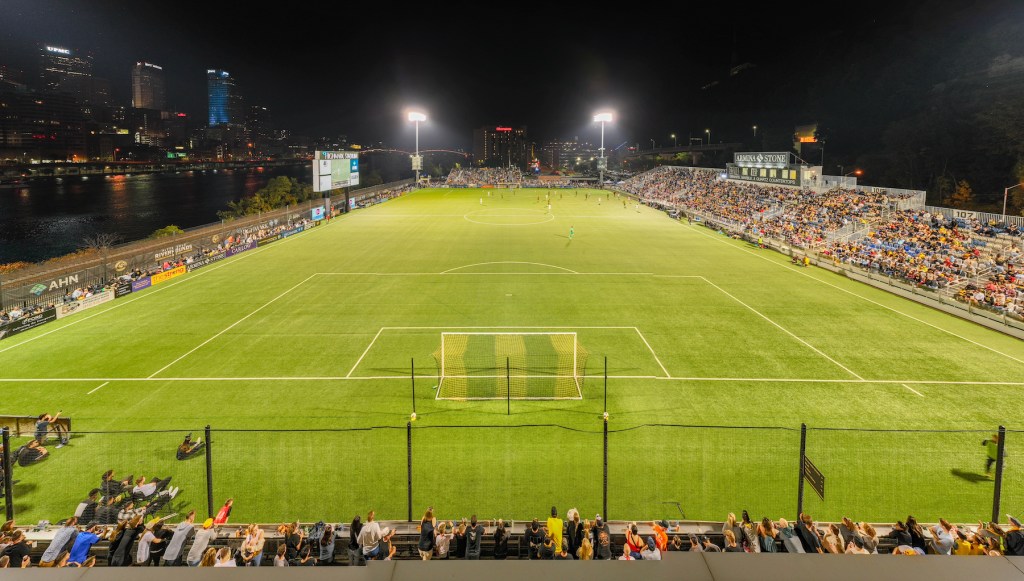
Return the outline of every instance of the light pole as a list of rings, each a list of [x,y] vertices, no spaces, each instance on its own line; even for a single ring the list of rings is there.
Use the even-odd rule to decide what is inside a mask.
[[[604,185],[603,175],[606,168],[605,149],[604,144],[605,124],[613,120],[613,116],[611,112],[601,112],[593,116],[594,121],[601,123],[601,139],[599,153],[600,153],[598,163],[600,188],[603,189]]]
[[[673,139],[673,146],[674,148],[678,147],[677,140],[677,135],[673,133],[669,136]]]
[[[1008,187],[1004,189],[1004,200],[1003,204],[1002,213],[1004,217],[1004,226],[1005,224],[1005,218],[1007,211],[1007,203],[1009,191],[1010,191],[1016,188],[1024,186],[1024,183],[1019,183],[1015,185]]]
[[[753,137],[755,137],[756,138],[758,126],[757,125],[753,125],[752,127],[753,133]]]
[[[420,174],[422,167],[422,161],[419,154],[418,131],[419,123],[427,120],[426,114],[418,111],[410,111],[408,114],[408,120],[414,123],[415,129],[415,153],[412,160],[412,167],[415,172],[415,180],[414,184],[418,186],[419,182]]]
[[[711,132],[709,128],[707,128],[705,129],[705,133],[707,136],[707,144],[710,145],[711,141]]]
[[[656,150],[656,144],[655,139],[652,138],[651,140],[652,144],[652,152],[655,148]]]

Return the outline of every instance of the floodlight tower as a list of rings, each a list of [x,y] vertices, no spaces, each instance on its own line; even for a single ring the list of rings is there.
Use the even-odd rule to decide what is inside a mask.
[[[425,113],[417,111],[408,111],[408,120],[414,123],[415,127],[415,153],[412,158],[412,168],[415,172],[415,183],[418,187],[419,182],[420,172],[422,169],[422,159],[419,154],[418,131],[419,123],[427,121],[427,117]]]
[[[604,138],[605,130],[605,124],[613,121],[613,116],[611,112],[601,112],[593,116],[594,121],[601,123],[601,137],[600,154],[598,162],[599,174],[599,180],[600,188],[604,189],[604,182],[603,178],[604,172],[607,166],[607,162],[605,156]]]

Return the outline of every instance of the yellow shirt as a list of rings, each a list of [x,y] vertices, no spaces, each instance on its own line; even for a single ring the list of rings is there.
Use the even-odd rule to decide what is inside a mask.
[[[562,547],[563,531],[563,520],[556,517],[549,517],[546,523],[549,535],[552,539],[555,545],[556,551],[560,551]]]

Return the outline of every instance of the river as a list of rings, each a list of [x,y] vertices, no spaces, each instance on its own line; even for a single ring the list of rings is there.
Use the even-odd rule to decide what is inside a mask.
[[[116,233],[125,242],[147,237],[155,230],[171,224],[187,228],[217,221],[217,211],[225,209],[229,201],[252,195],[272,178],[282,175],[310,182],[310,170],[303,166],[245,170],[225,170],[171,174],[142,174],[106,177],[66,177],[61,181],[51,178],[34,180],[22,188],[0,188],[0,264],[16,261],[34,262],[69,253],[80,247],[84,237],[100,232]]]

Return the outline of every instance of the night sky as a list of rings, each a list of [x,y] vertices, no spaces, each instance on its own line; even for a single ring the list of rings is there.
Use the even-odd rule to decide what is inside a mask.
[[[1024,12],[1019,2],[858,2],[840,19],[823,17],[823,2],[760,3],[761,8],[740,8],[743,3],[621,3],[598,19],[585,17],[598,11],[585,6],[554,13],[543,4],[505,4],[503,18],[474,17],[482,3],[420,3],[421,19],[406,18],[390,3],[283,3],[271,12],[228,8],[235,3],[0,0],[0,63],[36,72],[38,43],[45,42],[94,53],[97,74],[111,79],[118,102],[129,103],[130,67],[137,59],[162,64],[168,76],[168,103],[200,119],[205,119],[205,69],[225,68],[235,76],[248,103],[269,106],[276,125],[313,136],[346,133],[355,142],[383,141],[407,147],[412,132],[400,114],[406,105],[426,108],[432,121],[421,133],[423,147],[470,147],[472,127],[500,122],[529,127],[531,139],[597,135],[589,116],[598,108],[611,107],[619,113],[608,142],[670,142],[669,133],[698,136],[710,126],[715,141],[743,139],[753,124],[787,126],[846,114],[870,116],[873,104],[864,104],[848,84],[840,96],[821,89],[822,80],[855,76],[853,85],[898,62],[904,71],[922,67],[921,91],[941,81],[943,56],[905,47],[952,47],[1007,21],[1021,22]],[[878,137],[867,133],[848,138],[869,143]],[[730,68],[746,63],[751,65],[731,76]]]

